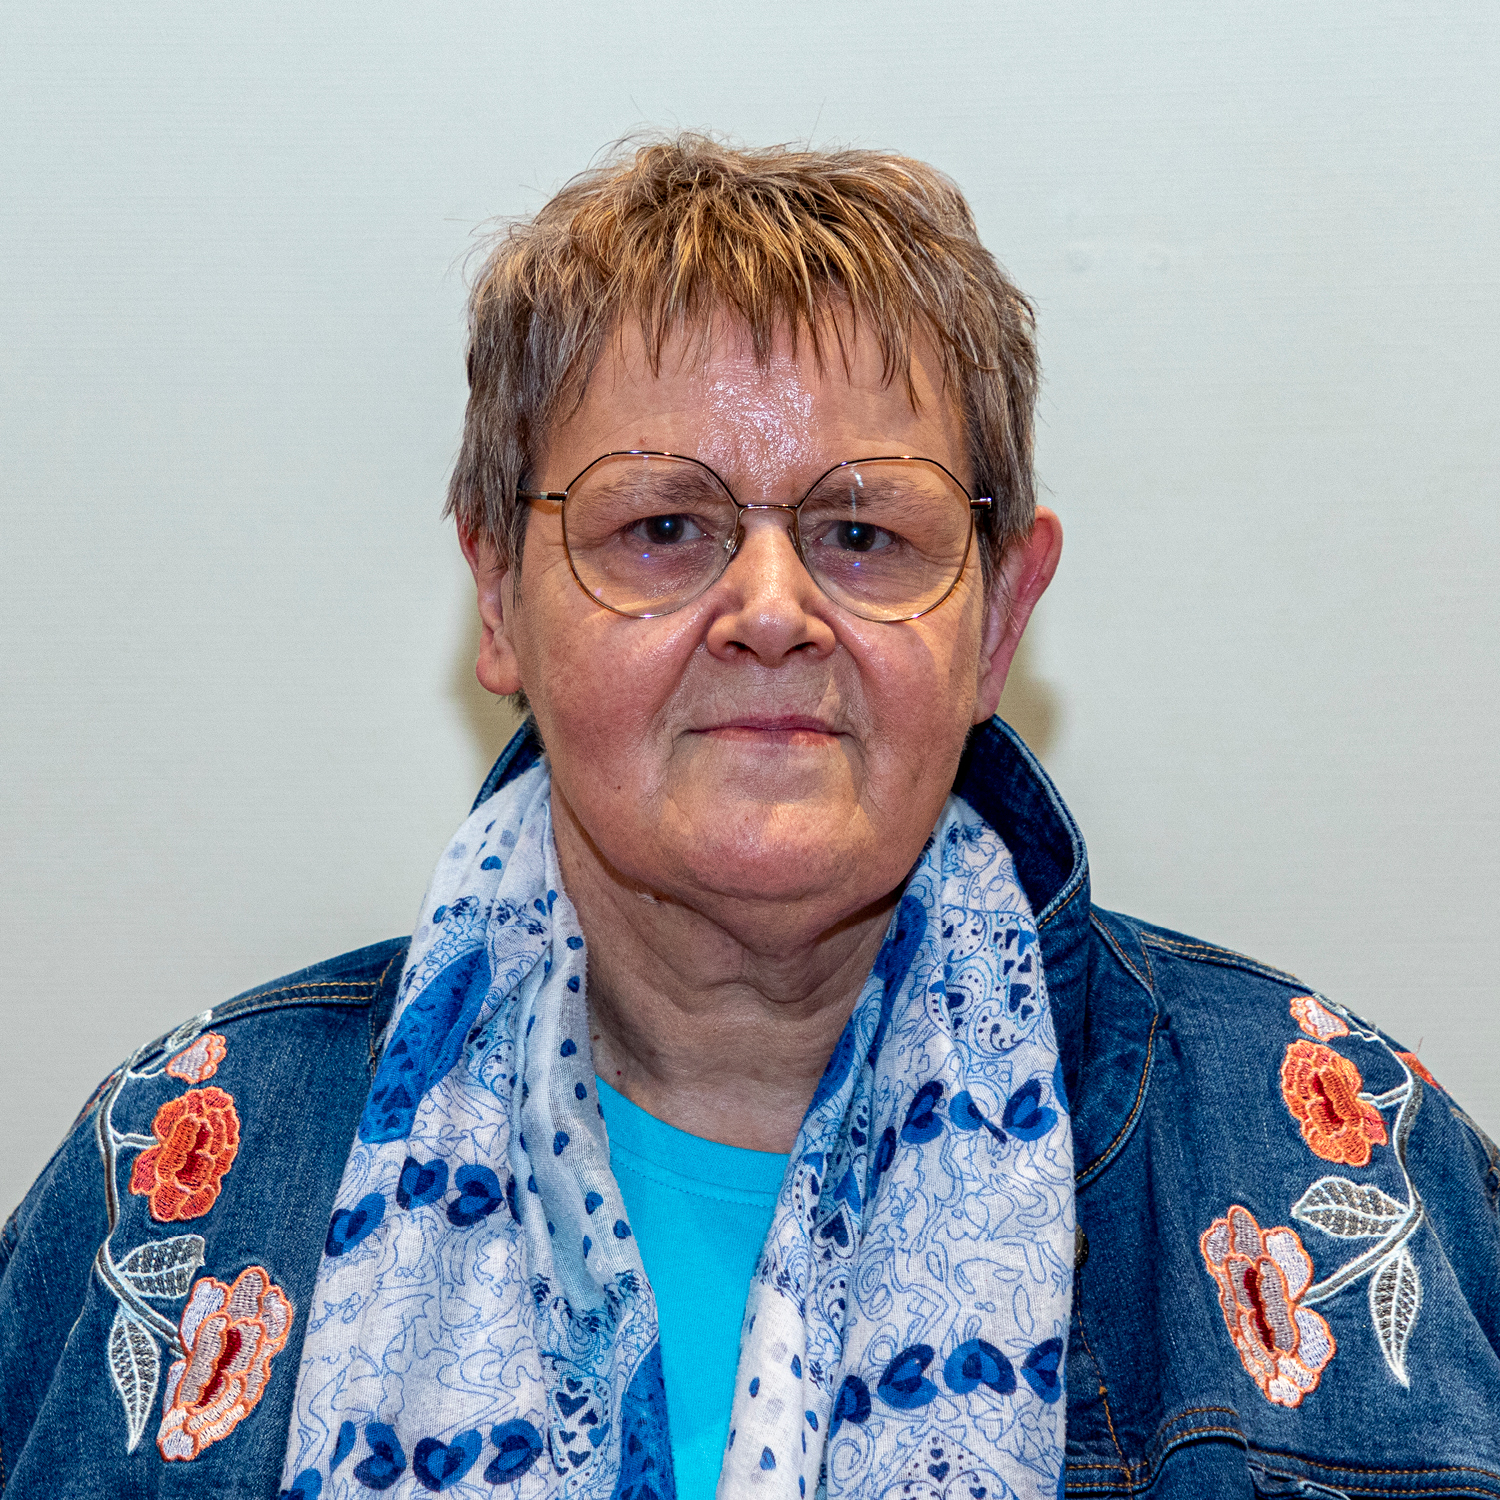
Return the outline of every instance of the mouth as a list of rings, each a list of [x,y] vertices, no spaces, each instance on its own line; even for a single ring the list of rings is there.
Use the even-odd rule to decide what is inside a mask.
[[[839,738],[839,732],[827,721],[817,716],[799,715],[743,715],[701,728],[694,732],[723,742],[785,747],[827,745]]]

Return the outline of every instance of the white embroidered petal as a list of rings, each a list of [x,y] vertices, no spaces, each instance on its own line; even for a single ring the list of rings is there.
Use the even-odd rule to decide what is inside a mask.
[[[1281,1270],[1286,1280],[1289,1295],[1294,1301],[1307,1288],[1312,1278],[1312,1264],[1294,1231],[1279,1227],[1264,1232],[1265,1249]]]

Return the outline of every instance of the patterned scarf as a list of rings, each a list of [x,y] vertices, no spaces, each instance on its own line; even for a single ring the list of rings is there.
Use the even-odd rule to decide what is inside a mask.
[[[298,1500],[389,1492],[669,1500],[674,1493],[655,1303],[611,1166],[588,1040],[585,942],[559,876],[544,763],[504,786],[474,812],[442,856],[407,960],[392,1029],[342,1179],[310,1310],[282,1484]],[[814,1096],[794,1147],[748,1299],[719,1496],[1049,1500],[1062,1493],[1064,1340],[1069,1319],[1074,1216],[1071,1138],[1035,923],[1004,844],[967,804],[951,797],[906,887],[877,960]]]

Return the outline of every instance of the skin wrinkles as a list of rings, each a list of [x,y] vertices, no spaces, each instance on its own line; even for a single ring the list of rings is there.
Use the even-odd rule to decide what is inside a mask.
[[[701,1136],[759,1150],[789,1150],[825,1062],[869,972],[900,889],[942,807],[970,726],[992,714],[1027,616],[1053,574],[1062,542],[1055,517],[1043,510],[1030,538],[1007,551],[1000,585],[985,600],[975,554],[952,597],[922,619],[894,624],[857,620],[822,594],[794,553],[784,512],[748,513],[739,553],[701,598],[657,620],[630,620],[598,607],[575,583],[565,556],[558,506],[535,504],[528,525],[519,598],[488,543],[466,537],[483,622],[478,678],[492,693],[526,691],[549,752],[558,859],[587,941],[596,1071],[656,1117]],[[829,466],[852,457],[904,451],[936,459],[968,482],[960,413],[942,386],[938,354],[924,338],[914,340],[914,406],[901,379],[886,385],[878,347],[848,337],[849,360],[817,361],[783,337],[760,368],[741,329],[719,326],[711,339],[678,336],[653,376],[634,328],[609,345],[578,406],[554,426],[534,471],[538,487],[558,488],[609,449],[658,448],[707,461],[745,503],[794,503]]]

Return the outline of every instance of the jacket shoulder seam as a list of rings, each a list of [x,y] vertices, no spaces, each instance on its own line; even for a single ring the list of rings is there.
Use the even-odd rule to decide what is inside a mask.
[[[1225,967],[1234,968],[1282,983],[1309,993],[1311,988],[1294,975],[1228,949],[1195,940],[1173,938],[1153,929],[1142,927],[1139,932],[1142,944],[1191,961],[1210,963]]]
[[[329,1006],[361,1008],[371,1005],[377,987],[374,982],[350,983],[346,981],[334,986],[332,994],[311,992],[315,987],[298,985],[278,988],[224,1002],[210,1010],[210,1024],[227,1023],[260,1013],[287,1008]]]

